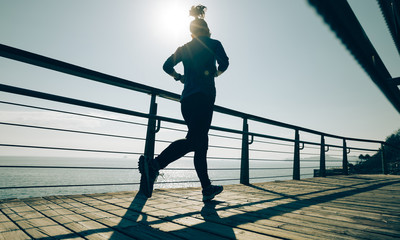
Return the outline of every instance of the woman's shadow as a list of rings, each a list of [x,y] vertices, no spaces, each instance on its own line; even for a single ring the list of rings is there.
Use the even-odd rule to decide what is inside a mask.
[[[165,232],[147,227],[141,228],[141,231],[148,231],[149,235],[156,234],[160,237],[167,237],[171,234],[177,236],[185,236],[188,234],[199,234],[199,230],[204,231],[204,236],[210,237],[214,236],[214,238],[219,239],[221,238],[236,239],[235,233],[229,224],[226,219],[220,217],[216,209],[218,205],[225,202],[213,200],[211,201],[205,202],[200,212],[204,222],[200,223],[194,226],[170,232]],[[119,231],[117,231],[112,235],[110,239],[120,239],[120,231],[130,234],[134,237],[137,233],[131,231],[130,229],[132,224],[137,226],[135,223],[143,224],[144,226],[149,224],[146,214],[141,212],[145,206],[148,198],[139,193],[137,194],[128,208],[126,213],[122,218],[120,223],[116,227]],[[171,221],[171,219],[160,219],[159,222],[167,221]],[[178,214],[175,218],[185,217],[182,215]],[[199,213],[192,212],[190,215],[197,214]],[[179,231],[185,232],[180,234]]]
[[[220,201],[214,200],[210,200],[212,201],[205,202],[203,207],[202,208],[200,213],[206,223],[211,224],[215,224],[219,226],[216,230],[215,234],[232,239],[236,239],[236,236],[231,226],[224,219],[220,217],[216,209],[217,204],[225,203]]]

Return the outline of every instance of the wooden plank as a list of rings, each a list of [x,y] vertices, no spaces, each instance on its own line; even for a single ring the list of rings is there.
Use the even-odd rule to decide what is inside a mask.
[[[57,235],[67,235],[72,238],[78,237],[63,226],[58,225],[57,223],[47,218],[32,208],[28,205],[21,201],[15,201],[7,206],[13,206],[10,210],[14,213],[8,215],[8,217],[20,227],[24,229],[25,232],[34,238],[40,238],[51,237]]]
[[[343,234],[343,227],[345,224],[336,228],[337,235],[330,234],[325,231],[328,228],[323,229],[323,232],[316,229],[314,225],[319,222],[314,222],[313,224],[309,224],[298,226],[300,221],[295,224],[290,224],[290,218],[286,218],[285,220],[280,222],[280,224],[276,222],[272,223],[274,221],[266,221],[274,227],[279,226],[280,229],[287,229],[299,233],[309,234],[313,233],[319,236],[323,236],[327,239],[334,239],[347,238]],[[239,210],[233,210],[227,207],[227,210],[224,212],[217,211],[219,215],[223,214],[225,217],[230,215],[226,215],[226,211],[234,211],[239,216],[234,218],[237,219],[233,222],[241,222],[239,218],[244,214],[246,218],[250,222],[257,222],[257,218],[258,219],[262,219],[263,215],[259,213],[255,218],[253,212],[259,212],[261,208],[255,209],[250,209],[250,210],[242,208]],[[354,236],[360,235],[363,231],[355,231]],[[279,213],[278,215],[285,213],[274,210]],[[240,226],[245,228],[249,226],[242,225]],[[277,235],[283,237],[288,237],[283,235]],[[271,212],[268,208],[266,211]],[[331,232],[333,227],[330,227]],[[278,226],[274,226],[274,224],[277,225]]]
[[[218,235],[210,234],[206,232],[199,231],[195,229],[187,228],[186,226],[167,221],[163,221],[159,218],[146,214],[145,222],[143,227],[143,222],[138,222],[134,221],[135,219],[139,221],[143,220],[143,213],[134,212],[133,210],[125,209],[122,206],[118,211],[115,207],[106,211],[119,217],[115,223],[119,224],[115,226],[119,228],[127,229],[127,225],[131,225],[133,224],[141,227],[142,231],[144,226],[145,229],[152,228],[154,233],[154,229],[160,230],[160,231],[172,234],[172,236],[181,237],[187,239],[203,239],[207,238],[214,239],[221,239]],[[164,234],[157,234],[160,239],[175,239],[171,236],[161,236]],[[103,205],[104,198],[100,198],[99,201],[100,205]],[[117,206],[122,202],[117,202],[115,206]],[[135,237],[141,237],[136,233]],[[148,208],[146,209],[150,210],[153,208]]]
[[[176,239],[173,234],[169,234],[167,233],[173,230],[182,229],[182,226],[175,224],[168,223],[164,224],[150,224],[158,220],[160,220],[149,215],[147,215],[145,219],[145,223],[141,222],[143,215],[136,212],[129,214],[129,218],[125,218],[127,209],[121,216],[114,214],[123,208],[113,205],[109,205],[113,207],[108,207],[104,209],[105,202],[101,201],[97,201],[94,197],[90,203],[102,210],[102,211],[94,213],[88,213],[85,215],[93,220],[99,221],[108,226],[120,229],[120,231],[127,231],[132,232],[131,228],[137,228],[142,230],[138,232],[134,231],[132,237],[145,238],[147,237],[143,235],[144,229],[149,231],[147,234],[156,235],[151,237],[154,238],[156,237],[160,239]],[[100,199],[104,199],[102,196]],[[139,221],[137,223],[135,219]],[[186,237],[190,236],[186,234]]]
[[[165,213],[171,213],[175,215],[178,214],[183,214],[187,213],[187,208],[181,207],[177,207],[180,205],[172,204],[173,205],[168,207],[164,206],[167,210],[172,208],[176,211],[173,212],[164,210],[164,218],[161,218],[163,221],[162,225],[169,225],[173,223],[180,226],[190,227],[197,230],[203,231],[203,235],[205,234],[213,236],[219,236],[231,238],[235,238],[235,236],[240,236],[247,239],[261,238],[259,237],[270,239],[274,239],[274,238],[263,235],[256,233],[250,232],[235,228],[231,228],[223,225],[212,224],[208,223],[206,227],[201,226],[197,226],[205,223],[200,219],[196,219],[189,216],[183,217],[184,221],[176,220],[168,221],[168,217],[165,217]],[[148,217],[151,216],[151,212],[155,212],[158,214],[160,210],[155,208],[149,208],[141,210],[143,211],[141,212],[146,213]],[[192,223],[196,223],[195,226],[188,224],[188,222]],[[227,231],[228,228],[231,231]],[[210,233],[214,234],[216,235],[211,235]],[[164,227],[167,229],[169,227]],[[202,238],[204,239],[204,235]]]
[[[14,223],[5,215],[1,212],[0,213],[0,233],[5,232],[11,231],[15,231],[20,230],[18,226]]]
[[[249,186],[239,185],[229,185],[212,203],[204,204],[201,200],[201,188],[171,189],[155,189],[152,199],[140,200],[135,192],[126,192],[63,196],[52,196],[41,198],[17,199],[0,200],[0,239],[60,238],[65,239],[203,239],[224,239],[228,238],[243,239],[394,239],[400,239],[400,177],[381,175],[358,175],[308,179],[297,181],[284,181],[254,184]]]
[[[15,231],[11,231],[1,232],[0,235],[0,240],[20,240],[31,239],[26,233],[21,230],[17,230]]]
[[[224,225],[228,225],[228,227],[235,227],[234,225],[224,222],[222,218],[216,218],[212,220],[211,218],[205,219],[201,216],[198,213],[202,210],[200,205],[203,205],[203,203],[199,204],[196,204],[196,201],[188,201],[186,204],[181,201],[176,201],[175,197],[172,205],[164,204],[158,207],[157,214],[162,214],[163,218],[173,217],[177,215],[185,213],[187,214],[188,210],[193,209],[193,213],[191,216],[211,222]],[[296,239],[312,239],[315,237],[308,235],[303,235],[299,232],[295,233],[281,229],[276,229],[275,226],[270,227],[253,223],[247,224],[242,224],[240,228],[245,230],[256,231],[278,237]],[[328,237],[329,233],[323,234],[322,232],[320,235]],[[336,238],[339,236],[333,236],[337,239],[346,239],[344,238]],[[256,219],[252,219],[251,222],[258,220]],[[226,213],[229,213],[225,212],[224,216],[228,217]],[[187,207],[181,207],[183,203],[183,205]],[[332,235],[329,239],[333,239]],[[218,214],[222,214],[219,211]],[[148,202],[151,204],[151,201]],[[197,207],[197,209],[193,208]]]
[[[112,230],[102,225],[95,222],[92,222],[86,218],[80,218],[78,222],[77,219],[71,221],[69,218],[72,214],[70,210],[57,208],[52,211],[57,211],[63,215],[50,216],[45,214],[46,211],[41,212],[37,207],[41,204],[45,204],[49,202],[41,199],[40,203],[36,202],[30,202],[30,207],[35,210],[39,212],[43,215],[47,217],[47,221],[51,221],[57,223],[57,226],[48,226],[40,228],[41,232],[45,232],[50,237],[74,238],[78,236],[87,238],[88,239],[109,239],[114,233]],[[62,230],[62,226],[64,229]]]

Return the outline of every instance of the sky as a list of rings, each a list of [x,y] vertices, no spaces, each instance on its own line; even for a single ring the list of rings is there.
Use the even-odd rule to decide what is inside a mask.
[[[213,38],[221,41],[230,59],[230,66],[224,74],[216,79],[217,95],[217,105],[282,122],[332,134],[348,137],[382,140],[400,128],[400,115],[307,1],[299,0],[232,0],[150,0],[146,1],[128,0],[85,0],[54,1],[50,0],[24,1],[20,0],[0,0],[0,43],[143,84],[180,94],[183,86],[163,72],[162,64],[178,47],[191,40],[189,29],[190,18],[187,13],[191,6],[200,3],[208,7],[205,19],[209,25]],[[85,80],[6,59],[0,57],[0,83],[146,112],[149,107],[149,97]],[[400,76],[400,58],[375,0],[350,0],[350,4],[393,78]],[[0,121],[16,121],[53,125],[56,120],[59,125],[92,127],[96,126],[97,122],[71,120],[46,114],[36,115],[26,110],[0,105]],[[179,105],[159,98],[159,115],[180,118]],[[2,142],[18,142],[26,132],[2,127]],[[216,114],[213,125],[241,128],[241,120]],[[24,103],[37,103],[31,99],[18,97],[11,94],[0,93],[0,100]],[[259,129],[259,124],[250,122],[250,130]],[[177,66],[176,70],[182,72],[182,66]]]

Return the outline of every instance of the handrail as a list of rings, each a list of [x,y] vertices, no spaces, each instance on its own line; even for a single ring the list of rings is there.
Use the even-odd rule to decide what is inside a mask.
[[[350,138],[326,133],[285,123],[242,112],[219,106],[215,106],[214,111],[243,119],[243,130],[214,126],[210,129],[223,132],[237,134],[242,138],[234,138],[242,142],[242,148],[209,145],[213,148],[242,150],[242,158],[222,157],[215,156],[207,158],[211,160],[241,160],[241,167],[236,170],[241,170],[240,183],[249,184],[248,179],[261,179],[287,176],[249,177],[249,170],[255,170],[249,167],[248,161],[276,161],[259,158],[249,158],[249,152],[281,154],[289,154],[294,153],[293,166],[293,179],[300,179],[300,176],[311,174],[300,174],[300,153],[304,148],[304,144],[321,146],[320,176],[325,177],[325,157],[326,147],[339,148],[343,149],[343,173],[348,175],[347,156],[350,150],[377,151],[379,149],[370,149],[346,146],[346,141],[368,142],[381,144],[382,148],[385,144],[390,146],[383,141],[366,139]],[[145,141],[145,153],[152,154],[155,142],[161,142],[168,143],[168,141],[155,139],[155,134],[161,127],[161,121],[177,124],[186,124],[183,120],[157,115],[157,110],[156,96],[179,101],[180,95],[134,82],[84,68],[64,62],[0,44],[0,56],[31,64],[64,73],[119,87],[136,91],[151,95],[150,113],[145,113],[72,98],[17,87],[4,84],[0,84],[0,91],[78,106],[148,119],[148,124],[139,124],[148,128],[146,138],[141,138],[118,135],[41,126],[37,126],[4,122],[0,122],[1,125],[20,127],[30,127],[43,130],[59,131],[80,134],[88,134],[109,137],[127,138]],[[285,128],[295,130],[295,138],[288,138],[268,135],[261,133],[249,131],[248,126],[249,120]],[[102,150],[61,147],[57,146],[42,146],[0,143],[1,147],[30,148],[105,153],[116,153],[141,155],[137,152]],[[294,152],[276,149],[272,150],[265,150],[249,147],[253,142],[273,144],[277,144],[254,140],[254,137],[271,139],[291,144],[278,144],[288,147],[294,147]],[[11,104],[23,107],[31,107],[43,110],[71,114],[87,117],[96,117],[89,115],[20,104],[0,101],[0,103]],[[321,143],[307,141],[299,138],[299,131],[321,136]],[[343,140],[343,146],[329,144],[325,144],[325,137],[335,138]],[[256,170],[284,169],[291,169],[286,167],[284,168],[260,168]],[[101,117],[97,117],[105,120],[119,120]],[[306,159],[301,161],[310,162],[319,161]],[[305,155],[319,155],[312,153],[301,153]],[[70,186],[90,186],[88,185],[67,185]],[[221,178],[214,181],[226,181]],[[65,167],[77,169],[80,167]],[[302,168],[316,168],[308,166]],[[114,184],[99,184],[103,185],[116,185]],[[6,187],[1,189],[8,189],[13,187]],[[40,186],[44,187],[54,187],[52,186]],[[120,121],[127,123],[129,121]],[[222,136],[214,135],[220,137],[228,137]]]
[[[71,75],[76,76],[111,85],[153,95],[154,94],[158,96],[176,101],[179,101],[181,95],[167,91],[134,82],[92,70],[68,63],[33,53],[26,51],[1,44],[0,45],[0,56],[11,59],[23,62],[37,66],[53,70]],[[234,110],[219,106],[215,106],[214,111],[259,122],[277,126],[324,136],[352,141],[358,141],[376,143],[384,143],[383,141],[345,137],[326,133],[306,128],[277,121],[254,115]]]
[[[164,121],[181,124],[186,124],[181,120],[159,116],[155,116],[135,111],[99,104],[94,103],[55,95],[16,87],[3,84],[0,84],[0,91],[17,94],[22,94],[26,96],[29,96],[43,99],[50,100],[81,106],[118,113],[126,114],[139,117],[149,118],[153,118]],[[211,129],[216,130],[239,134],[246,133],[250,135],[259,137],[285,141],[294,142],[295,140],[286,138],[271,136],[265,134],[261,134],[248,131],[247,132],[239,130],[225,128],[221,127],[211,126]],[[385,143],[381,141],[361,139],[351,138],[345,138],[346,140],[359,141],[369,142],[374,143]],[[300,141],[301,143],[313,145],[321,145],[318,143],[310,142],[306,141]],[[326,146],[337,147],[341,147],[341,146],[326,144]],[[329,135],[325,135],[322,133],[318,133],[325,136],[331,136]],[[358,149],[356,148],[349,148],[352,149]],[[245,116],[251,116],[250,114]],[[369,151],[375,151],[373,150],[367,150]],[[368,149],[361,149],[366,150]]]
[[[151,118],[168,122],[182,124],[186,123],[182,120],[165,117],[155,115],[147,114],[135,111],[104,105],[76,99],[55,95],[32,90],[11,86],[3,84],[0,84],[0,91],[28,96],[43,99],[65,103],[80,106],[117,113],[146,118]],[[211,129],[216,130],[239,134],[248,133],[255,136],[264,137],[270,138],[278,140],[293,141],[292,139],[270,136],[262,134],[241,131],[241,130],[230,129],[221,127],[211,126]]]
[[[171,99],[177,101],[181,98],[178,94],[171,93],[164,90],[158,89],[124,79],[113,76],[92,70],[75,65],[40,55],[26,51],[1,44],[0,45],[0,56],[18,61],[45,68],[60,72],[79,77],[120,87],[134,90],[140,92],[150,94],[154,94]]]

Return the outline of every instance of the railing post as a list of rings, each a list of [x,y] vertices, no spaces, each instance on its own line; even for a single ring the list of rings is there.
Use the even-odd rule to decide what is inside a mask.
[[[300,142],[299,131],[297,128],[295,131],[294,154],[293,169],[293,180],[300,180]]]
[[[146,156],[151,159],[154,158],[155,141],[156,129],[156,119],[154,118],[149,118],[148,121],[146,137],[145,148],[144,152],[145,156]],[[156,117],[157,111],[156,95],[152,94],[151,99],[149,114]]]
[[[348,163],[347,152],[347,148],[346,139],[343,139],[343,160],[342,165],[343,173],[344,175],[348,175],[349,174],[348,171]]]
[[[240,183],[245,185],[249,185],[249,143],[248,124],[248,119],[244,117],[243,121],[243,125],[242,144],[241,163],[240,178]]]
[[[381,143],[381,152],[382,168],[382,173],[384,174],[388,174],[388,167],[387,162],[385,156],[384,149],[384,145],[385,144]]]
[[[325,140],[324,135],[321,135],[321,141],[320,158],[320,164],[319,177],[326,177],[326,171],[325,154]]]

